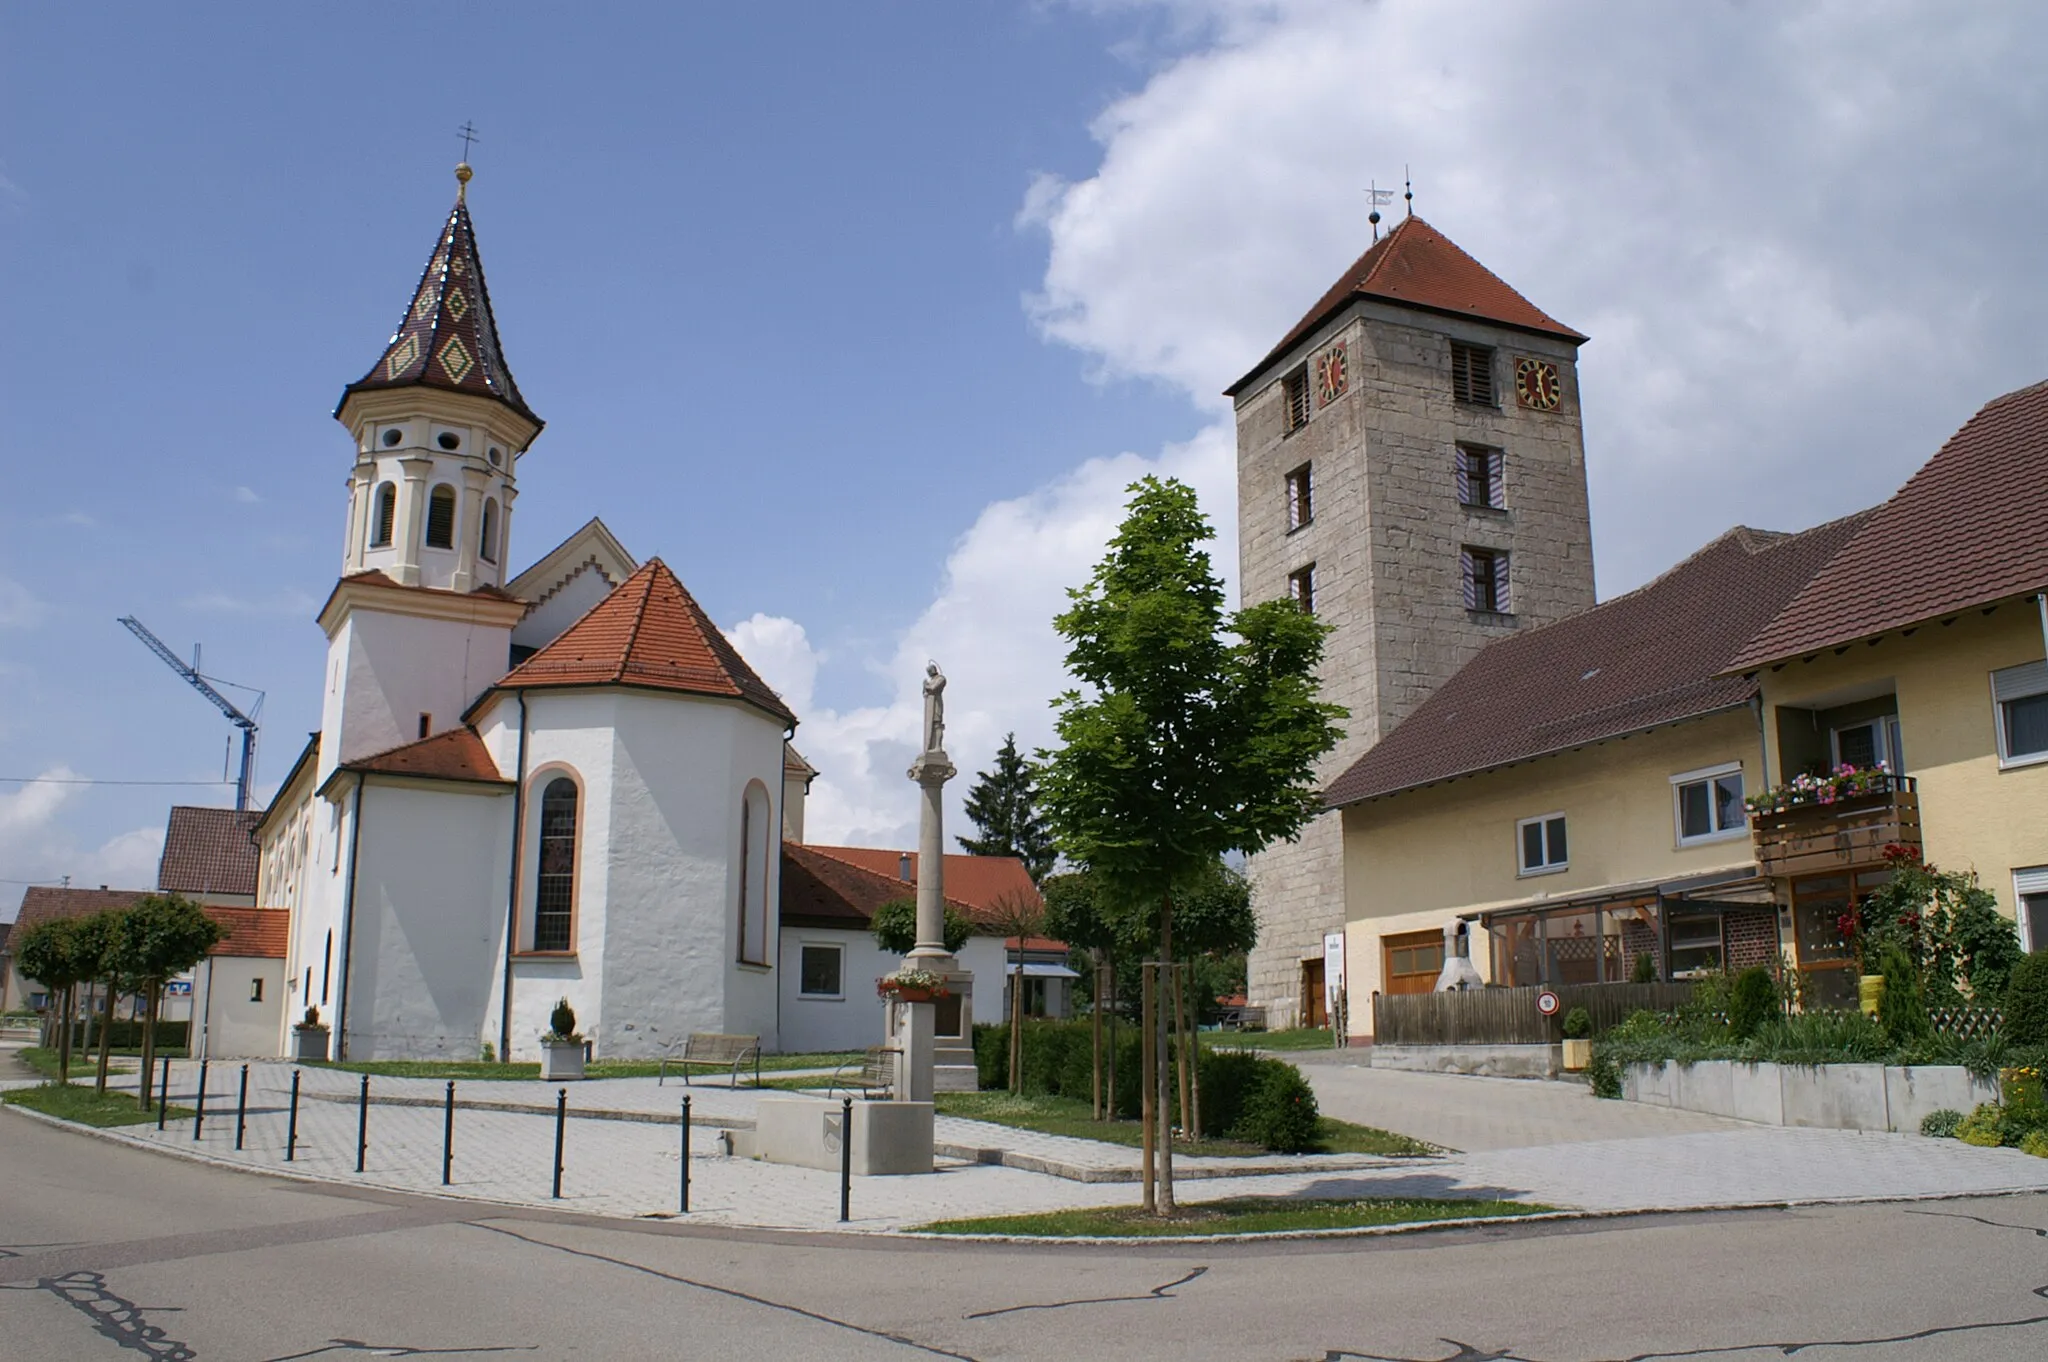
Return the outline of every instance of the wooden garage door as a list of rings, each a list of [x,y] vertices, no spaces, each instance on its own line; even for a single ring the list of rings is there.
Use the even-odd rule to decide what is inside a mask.
[[[1389,994],[1427,993],[1433,989],[1443,967],[1443,936],[1440,930],[1383,937],[1382,992]]]

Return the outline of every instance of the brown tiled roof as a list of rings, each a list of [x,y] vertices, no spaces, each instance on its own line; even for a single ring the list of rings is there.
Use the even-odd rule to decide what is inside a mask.
[[[315,617],[324,616],[334,599],[344,586],[353,585],[370,586],[405,592],[424,592],[441,596],[472,595],[524,605],[522,600],[494,585],[485,584],[463,594],[442,588],[402,584],[378,569],[370,569],[341,577]]]
[[[540,427],[541,419],[526,405],[504,360],[465,196],[459,193],[401,321],[372,370],[344,391],[343,402],[349,395],[366,390],[424,386],[494,398]]]
[[[948,854],[944,857],[944,882],[947,898],[977,912],[995,909],[1013,898],[1036,904],[1041,899],[1021,859],[1013,857]],[[889,879],[908,893],[914,893],[919,853],[876,848],[806,845],[808,849]],[[909,858],[909,881],[902,880],[900,873],[905,855]]]
[[[650,559],[560,636],[508,673],[497,685],[505,689],[563,686],[625,685],[741,699],[794,726],[796,717],[772,689],[761,680],[659,558]]]
[[[206,906],[204,912],[223,928],[224,936],[209,950],[210,955],[248,958],[285,959],[287,952],[290,914],[287,910],[251,907]]]
[[[207,893],[254,895],[257,887],[258,849],[251,836],[263,817],[260,811],[239,812],[224,808],[175,806],[170,810],[157,880],[157,889],[195,895]]]
[[[902,881],[892,874],[883,875],[806,845],[785,842],[783,848],[780,894],[781,922],[790,926],[866,930],[875,911],[889,902],[914,896],[914,885]],[[969,907],[948,895],[949,904],[964,912]]]
[[[465,726],[342,764],[342,770],[433,779],[501,784],[513,783],[501,774],[483,741],[473,729]]]
[[[1583,343],[1588,337],[1554,320],[1419,217],[1405,218],[1360,257],[1265,358],[1225,393],[1233,397],[1339,309],[1358,297],[1440,313],[1467,317]]]
[[[2048,588],[2048,406],[2048,384],[2039,384],[1995,398],[1976,413],[1892,498],[1872,512],[1854,540],[1727,664],[1731,670],[1751,669],[1773,661],[1872,637],[1929,619]]]
[[[1869,513],[1861,513],[1790,536],[1737,527],[1641,588],[1552,625],[1510,636],[1482,650],[1410,716],[1341,775],[1324,794],[1329,806],[1351,804],[1745,704],[1755,693],[1754,680],[1722,675],[1730,656],[1840,551]]]
[[[127,890],[68,888],[49,886],[31,886],[25,891],[15,923],[18,933],[47,920],[86,917],[108,908],[125,909],[156,891],[145,889]]]

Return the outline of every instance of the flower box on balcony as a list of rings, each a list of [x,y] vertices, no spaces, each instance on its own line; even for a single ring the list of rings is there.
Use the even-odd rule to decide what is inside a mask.
[[[1917,845],[1922,841],[1916,791],[1912,779],[1878,771],[1814,778],[1766,792],[1749,801],[1754,845],[1762,874],[1773,877],[1820,874],[1884,862],[1886,846]]]

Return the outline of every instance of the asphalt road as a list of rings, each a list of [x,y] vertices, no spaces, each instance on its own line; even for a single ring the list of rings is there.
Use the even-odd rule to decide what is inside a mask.
[[[196,1165],[55,1128],[0,1111],[0,1359],[287,1359],[344,1357],[803,1359],[1209,1358],[1403,1362],[1589,1362],[1593,1359],[1995,1359],[2048,1358],[2048,1197],[1645,1218],[1286,1245],[1063,1249],[693,1231],[674,1222],[622,1223],[301,1184]]]

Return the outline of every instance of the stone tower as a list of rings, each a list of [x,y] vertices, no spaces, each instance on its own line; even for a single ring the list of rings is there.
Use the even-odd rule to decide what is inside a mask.
[[[1246,604],[1292,595],[1333,627],[1321,673],[1324,698],[1349,709],[1346,736],[1321,769],[1326,782],[1350,765],[1486,644],[1513,631],[1555,622],[1596,602],[1575,354],[1587,338],[1547,316],[1420,218],[1410,216],[1368,250],[1264,359],[1230,389],[1237,421],[1240,590]],[[1277,1027],[1320,1021],[1323,938],[1345,925],[1340,819],[1333,813],[1314,819],[1297,842],[1273,847],[1249,864],[1260,934],[1249,968],[1248,998]]]

